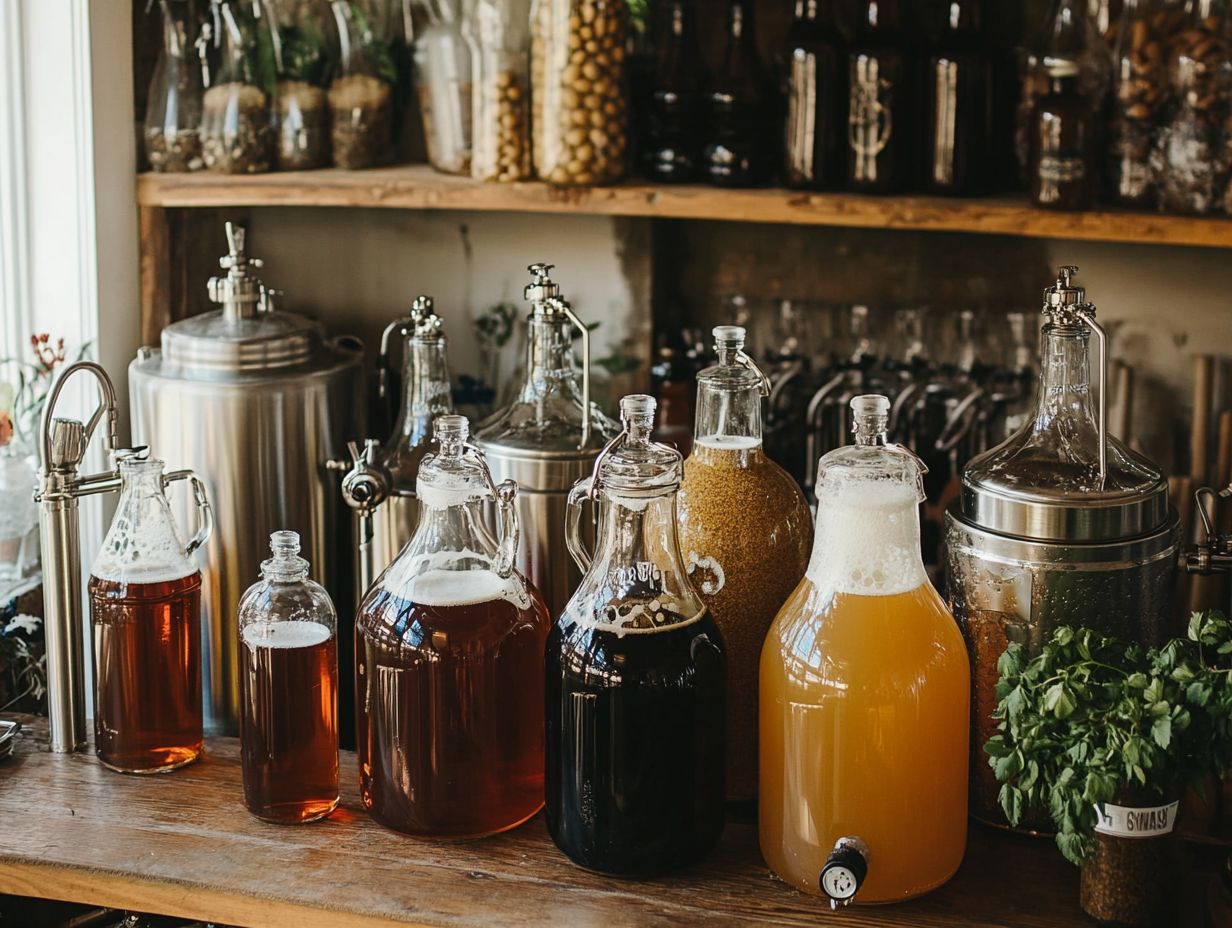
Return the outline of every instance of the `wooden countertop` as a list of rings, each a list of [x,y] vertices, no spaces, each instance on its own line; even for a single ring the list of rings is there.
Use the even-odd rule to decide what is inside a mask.
[[[606,878],[573,867],[553,846],[540,817],[508,834],[472,842],[434,843],[415,841],[373,824],[359,805],[354,754],[343,753],[343,806],[325,822],[295,827],[270,826],[249,816],[243,808],[237,740],[211,738],[204,761],[168,775],[144,778],[117,774],[103,768],[91,754],[53,755],[47,750],[44,721],[27,718],[13,757],[0,766],[0,892],[97,904],[261,928],[415,925],[426,926],[689,926],[786,925],[1059,928],[1090,925],[1077,907],[1077,870],[1064,862],[1050,841],[1022,838],[973,825],[966,862],[952,883],[922,899],[900,905],[829,911],[822,900],[796,892],[772,878],[759,857],[755,826],[729,824],[719,849],[704,863],[667,878],[639,882]]]

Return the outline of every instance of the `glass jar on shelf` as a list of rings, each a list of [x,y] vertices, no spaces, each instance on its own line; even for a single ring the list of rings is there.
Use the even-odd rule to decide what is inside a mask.
[[[147,159],[152,169],[159,172],[186,172],[204,168],[200,136],[203,88],[202,74],[195,42],[200,26],[195,6],[190,0],[160,0],[162,47],[150,82],[144,125],[144,146]]]
[[[540,179],[558,186],[578,186],[611,183],[626,176],[630,131],[627,92],[627,47],[630,31],[630,16],[626,0],[553,0],[538,3],[532,14],[531,78],[532,82],[532,142],[534,167]]]
[[[1050,58],[1045,62],[1049,90],[1036,101],[1028,125],[1030,152],[1028,171],[1029,200],[1035,206],[1064,210],[1087,210],[1093,205],[1096,191],[1096,138],[1098,130],[1096,102],[1084,92],[1081,80],[1081,67],[1079,61],[1063,58]]]
[[[704,102],[703,92],[707,78],[698,38],[698,22],[694,0],[670,0],[661,11],[657,22],[653,22],[654,58],[639,105],[644,114],[644,139],[639,146],[640,169],[646,177],[663,183],[696,181],[700,169]]]
[[[761,60],[756,41],[754,5],[750,0],[729,0],[725,49],[722,64],[712,78],[707,100],[706,144],[702,155],[705,180],[718,186],[752,186],[768,183],[774,172],[780,136],[775,129],[775,86]]]
[[[272,8],[278,41],[275,47],[278,81],[274,118],[276,138],[275,160],[278,170],[303,170],[325,167],[330,161],[329,113],[326,93],[337,58],[337,37],[328,0],[276,0]]]
[[[234,174],[262,173],[271,169],[274,136],[272,119],[277,80],[274,51],[276,41],[271,15],[262,0],[214,0],[213,17],[216,29],[217,66],[203,97],[201,134],[204,165],[212,171]]]
[[[1116,203],[1129,206],[1146,206],[1152,201],[1154,190],[1151,161],[1159,115],[1166,97],[1168,60],[1168,37],[1161,32],[1161,0],[1128,0],[1121,17],[1114,52],[1114,68],[1111,116],[1108,132],[1106,179],[1109,197]]]
[[[910,184],[916,145],[912,127],[916,109],[914,94],[916,79],[912,44],[906,38],[906,10],[899,0],[859,0],[856,22],[846,59],[847,81],[846,188],[855,192],[878,193],[900,192]]]
[[[472,136],[471,175],[478,180],[513,181],[528,179],[532,172],[530,145],[530,98],[529,25],[531,0],[475,0],[471,20],[471,32],[475,46]]]
[[[395,61],[389,42],[365,12],[365,5],[351,0],[332,0],[331,7],[340,45],[338,64],[327,94],[331,121],[331,150],[333,165],[345,169],[360,169],[386,164],[392,159],[394,132],[394,89],[397,79]]]
[[[984,192],[988,185],[988,154],[996,148],[992,136],[992,62],[985,48],[985,8],[983,0],[954,0],[934,9],[934,30],[937,36],[925,58],[924,185],[931,192],[952,195],[969,195]]]

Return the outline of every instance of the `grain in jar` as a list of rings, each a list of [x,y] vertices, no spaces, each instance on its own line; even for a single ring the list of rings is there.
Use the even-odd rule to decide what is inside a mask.
[[[388,41],[374,33],[364,17],[358,14],[351,3],[335,2],[331,6],[340,39],[340,54],[337,72],[327,91],[330,112],[332,161],[335,166],[346,169],[360,169],[386,163],[392,158],[394,130],[394,57]]]
[[[554,185],[571,186],[609,183],[625,177],[628,153],[629,121],[626,80],[629,15],[625,0],[542,0],[533,12],[531,58],[533,155],[537,177]]]
[[[757,798],[758,720],[758,671],[763,642],[774,617],[805,574],[812,540],[812,519],[805,497],[792,478],[765,454],[762,442],[763,375],[743,351],[745,329],[733,325],[714,328],[718,364],[699,372],[695,438],[677,503],[680,545],[693,581],[720,629],[728,651],[728,673],[726,781],[728,801],[749,804]]]
[[[330,5],[326,0],[272,0],[278,38],[275,59],[278,71],[278,83],[273,115],[275,131],[275,162],[278,170],[303,170],[325,167],[330,161],[329,111],[326,90],[335,67],[338,52],[334,20]]]
[[[473,99],[471,172],[475,179],[491,181],[514,181],[528,179],[531,175],[530,128],[529,45],[530,0],[476,0],[472,21],[472,32],[477,52],[473,65],[474,90]]]
[[[273,47],[272,19],[261,0],[240,3],[233,0],[223,0],[215,5],[218,28],[219,67],[203,97],[201,129],[202,154],[206,169],[222,173],[239,174],[266,172],[270,169],[273,155],[272,100],[278,77],[271,56],[263,55],[262,49]]]

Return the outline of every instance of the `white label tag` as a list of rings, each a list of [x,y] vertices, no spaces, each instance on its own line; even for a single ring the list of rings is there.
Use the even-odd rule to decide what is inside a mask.
[[[1119,837],[1138,838],[1154,837],[1170,833],[1175,824],[1179,801],[1164,806],[1147,808],[1135,808],[1119,806],[1109,803],[1102,806],[1096,805],[1097,820],[1095,832]]]

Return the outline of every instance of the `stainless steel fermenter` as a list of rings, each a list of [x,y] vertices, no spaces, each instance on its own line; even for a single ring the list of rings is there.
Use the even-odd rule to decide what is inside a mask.
[[[257,574],[271,532],[287,529],[299,532],[307,556],[326,588],[339,589],[351,562],[347,521],[329,460],[340,455],[348,438],[364,434],[359,384],[362,349],[354,340],[324,338],[317,324],[296,314],[274,310],[270,293],[252,273],[261,263],[246,256],[244,229],[227,224],[229,254],[219,260],[226,274],[209,280],[209,297],[222,308],[170,324],[161,335],[161,351],[143,347],[129,368],[134,439],[159,449],[160,455],[192,467],[206,483],[216,514],[216,531],[204,551],[202,601],[203,667],[206,731],[231,733],[236,728],[238,705],[236,614],[239,598]]]
[[[1076,268],[1067,267],[1045,292],[1040,385],[1034,411],[1022,428],[999,446],[973,459],[963,471],[960,501],[947,513],[948,584],[952,608],[966,635],[973,669],[972,813],[997,825],[1006,823],[996,802],[999,788],[982,747],[994,732],[998,657],[1012,641],[1036,653],[1059,625],[1087,626],[1119,638],[1153,644],[1168,636],[1179,540],[1178,517],[1169,504],[1167,482],[1157,467],[1110,436],[1106,426],[1106,338],[1082,289],[1071,281]],[[1087,350],[1090,334],[1096,335],[1100,377],[1098,406],[1094,408]],[[1029,830],[1052,830],[1046,816],[1036,814],[1023,823]]]

